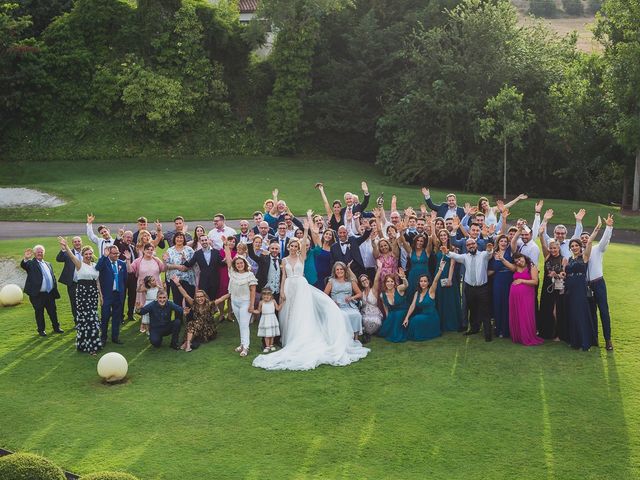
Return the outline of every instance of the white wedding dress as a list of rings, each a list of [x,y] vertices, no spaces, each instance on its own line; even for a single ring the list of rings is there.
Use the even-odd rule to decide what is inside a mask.
[[[309,284],[303,275],[303,264],[299,259],[293,266],[286,258],[284,262],[287,277],[284,285],[285,301],[279,316],[283,348],[276,352],[257,356],[253,362],[253,366],[270,370],[310,370],[322,364],[341,366],[347,365],[365,357],[371,351],[353,339],[353,334],[348,325],[342,312],[330,297]]]

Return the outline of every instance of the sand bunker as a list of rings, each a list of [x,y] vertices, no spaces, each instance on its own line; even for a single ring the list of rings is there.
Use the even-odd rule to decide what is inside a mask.
[[[0,188],[0,208],[11,208],[31,206],[44,207],[57,207],[65,204],[64,201],[56,197],[43,192],[26,188]]]

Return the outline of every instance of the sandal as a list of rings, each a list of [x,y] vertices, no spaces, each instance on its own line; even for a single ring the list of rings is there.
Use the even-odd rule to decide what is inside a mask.
[[[274,345],[273,344],[270,348],[270,350],[271,352],[276,351],[276,346]]]
[[[263,350],[263,353],[269,353],[271,351],[269,347],[265,347]]]
[[[190,348],[186,349],[185,347],[184,351],[186,352],[190,352],[194,349]]]
[[[242,345],[239,345],[239,346],[235,348],[235,352],[240,352],[244,349]]]
[[[242,357],[246,357],[248,355],[249,349],[244,349],[240,352],[240,356]]]

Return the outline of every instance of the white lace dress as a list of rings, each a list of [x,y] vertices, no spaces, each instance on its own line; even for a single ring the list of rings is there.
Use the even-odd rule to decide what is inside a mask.
[[[311,370],[322,364],[344,366],[365,357],[371,351],[353,339],[353,333],[344,320],[342,312],[331,298],[309,284],[303,275],[303,264],[299,260],[292,264],[287,257],[284,261],[286,276],[284,291],[286,300],[280,314],[280,328],[283,347],[280,351],[255,357],[253,366],[270,370]]]

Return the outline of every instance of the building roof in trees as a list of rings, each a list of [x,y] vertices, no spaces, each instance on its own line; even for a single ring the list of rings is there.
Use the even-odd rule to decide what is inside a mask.
[[[258,0],[239,0],[239,7],[240,13],[253,13],[255,12],[257,8]]]

